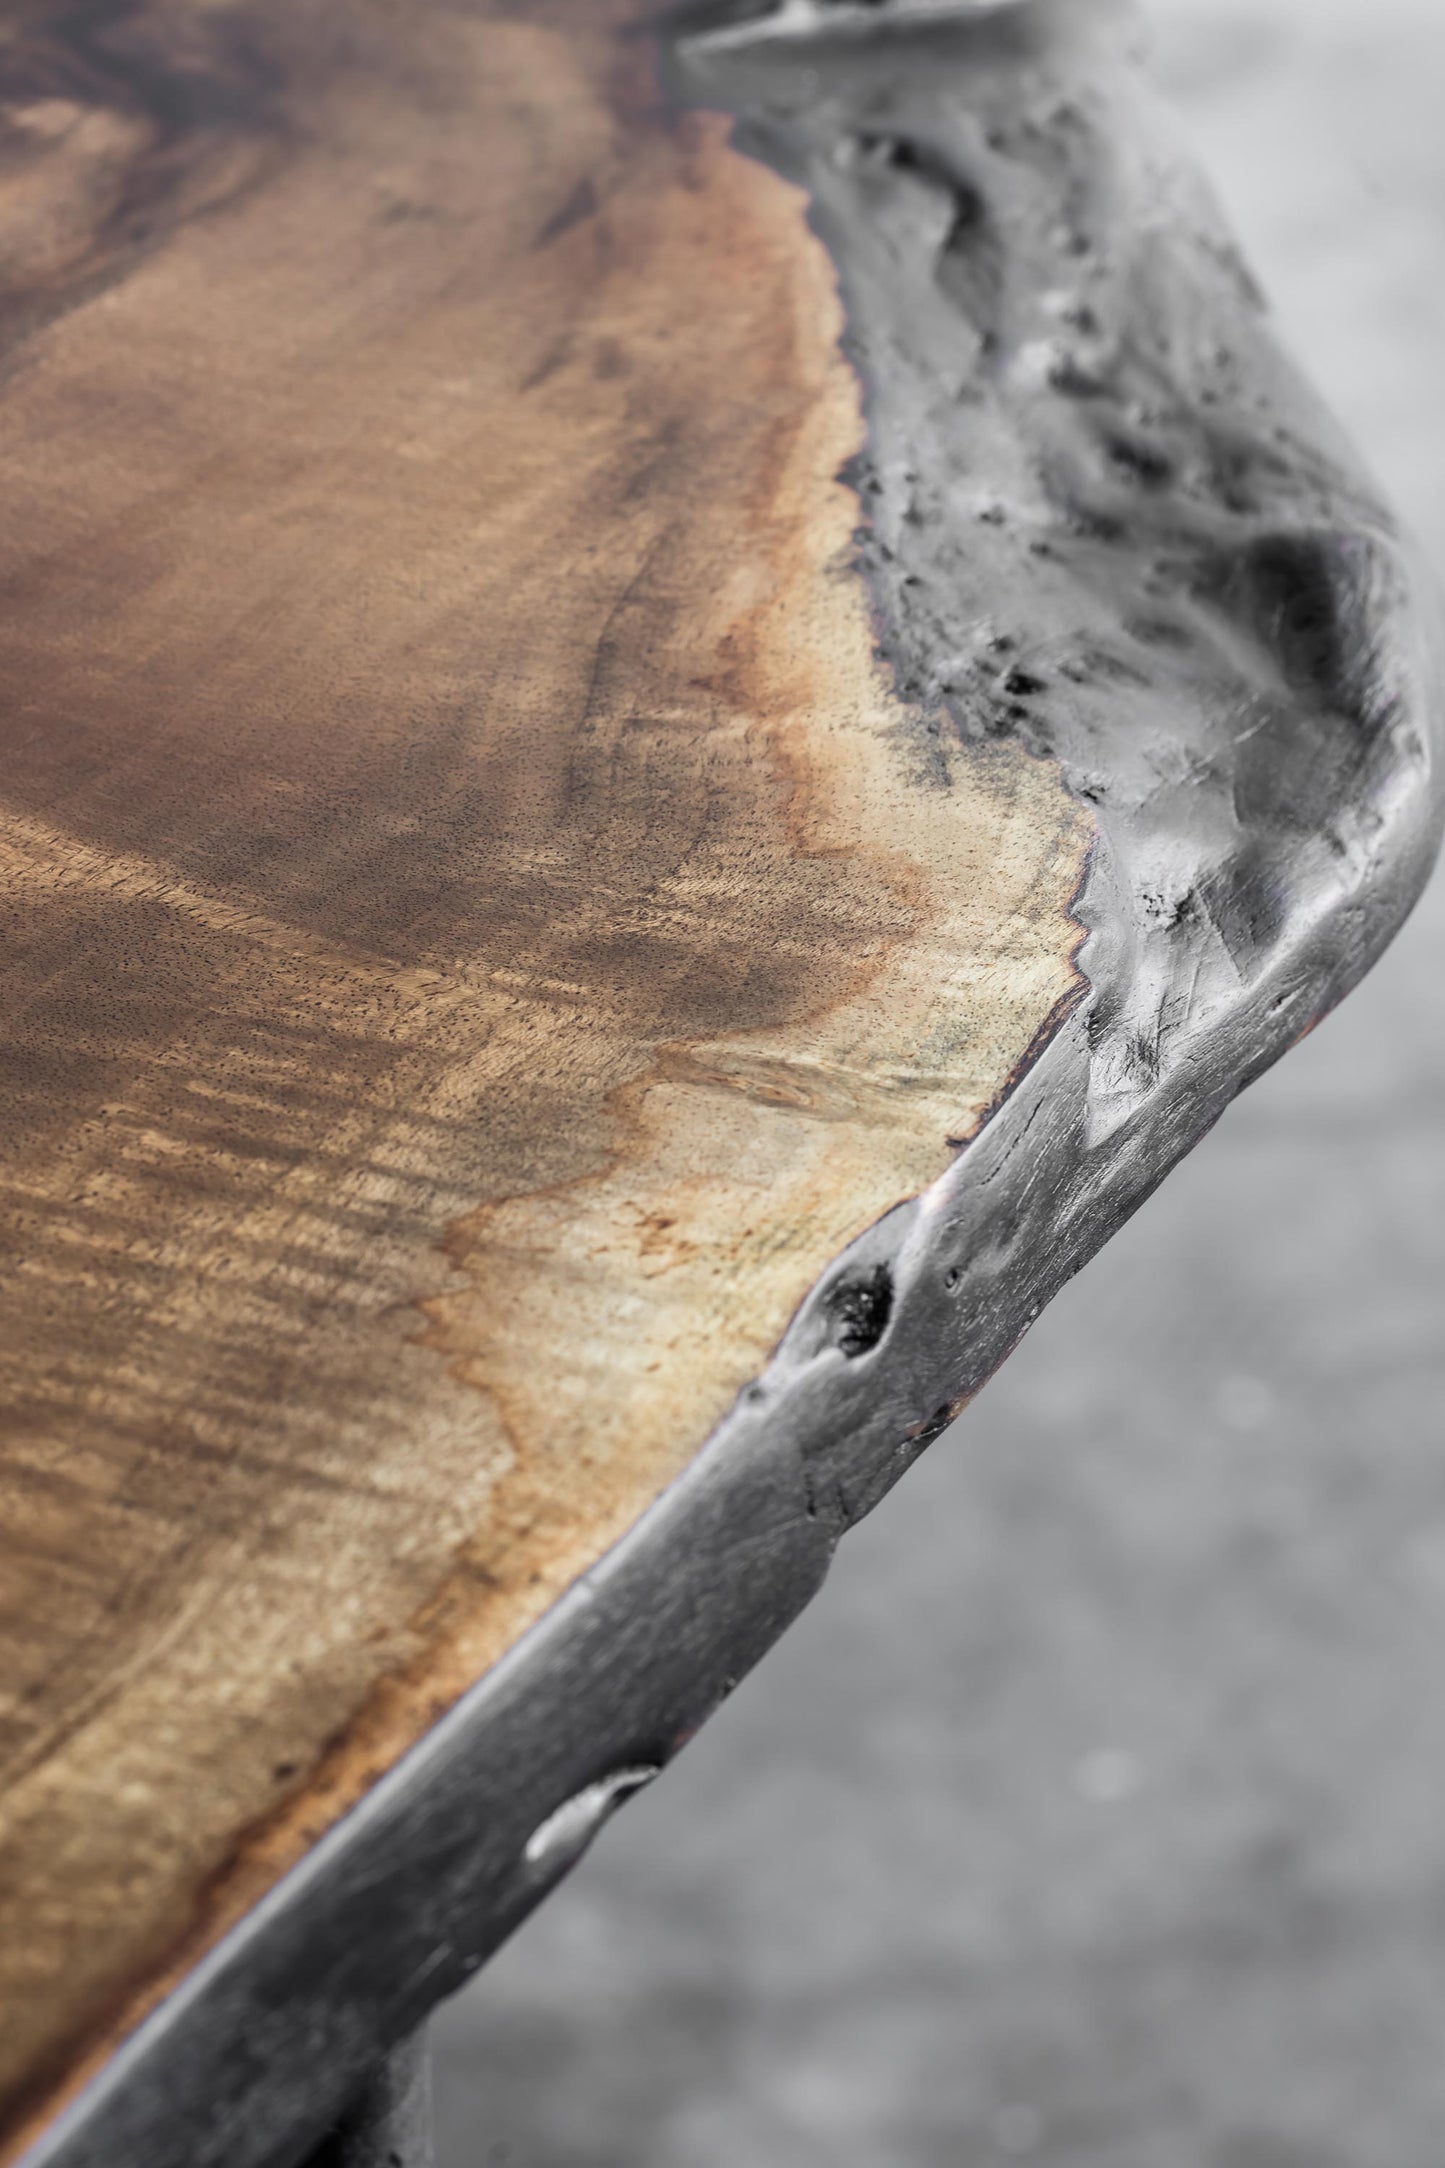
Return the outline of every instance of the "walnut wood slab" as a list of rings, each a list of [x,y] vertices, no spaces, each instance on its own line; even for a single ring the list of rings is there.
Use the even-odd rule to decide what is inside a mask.
[[[1255,1075],[1347,990],[1414,900],[1438,832],[1434,620],[1387,513],[1272,342],[1258,294],[1128,63],[1129,20],[1109,4],[786,6],[651,20],[634,1],[18,0],[0,29],[0,786],[4,1393],[0,1461],[0,2075],[12,2162],[285,2168],[369,2062],[524,1916],[616,1802],[661,1765],[816,1588],[834,1543],[976,1390],[1047,1300]]]

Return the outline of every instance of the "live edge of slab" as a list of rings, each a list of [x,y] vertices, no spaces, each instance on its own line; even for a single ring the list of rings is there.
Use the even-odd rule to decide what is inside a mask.
[[[612,1576],[645,1630],[682,1619],[669,1678],[619,1613],[571,1687],[574,1737],[542,1779],[506,1734],[526,1815],[676,1744],[676,1694],[709,1704],[814,1586],[832,1543],[982,1381],[1051,1294],[1253,1075],[1357,977],[1408,907],[1433,849],[1435,658],[1408,551],[1270,342],[1256,296],[1199,194],[1152,145],[1112,7],[852,11],[641,28],[625,0],[542,0],[522,11],[428,0],[115,0],[83,12],[38,0],[0,27],[0,786],[4,1393],[0,1465],[0,2078],[14,2159],[259,2164],[284,2158],[283,2122],[235,2122],[266,2058],[205,2118],[123,2068],[308,1874],[309,1902],[341,1904],[349,1843],[491,1680],[558,1683],[584,1591]],[[470,1940],[329,2035],[315,1987],[315,2111],[538,1895],[521,1865]],[[754,1563],[727,1594],[729,1472]],[[740,1501],[764,1461],[782,1484],[775,1531]],[[624,1723],[595,1669],[633,1665]]]

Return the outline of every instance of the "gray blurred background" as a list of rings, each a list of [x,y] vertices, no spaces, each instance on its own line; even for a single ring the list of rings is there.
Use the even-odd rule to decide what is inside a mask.
[[[1258,1086],[1049,1313],[977,1405],[842,1550],[825,1595],[660,1784],[616,1821],[573,1879],[437,2023],[442,2168],[1333,2168],[1445,2168],[1445,891],[1438,882],[1391,954],[1347,1007]],[[1273,296],[1284,330],[1445,572],[1445,0],[1152,0],[1158,66]]]

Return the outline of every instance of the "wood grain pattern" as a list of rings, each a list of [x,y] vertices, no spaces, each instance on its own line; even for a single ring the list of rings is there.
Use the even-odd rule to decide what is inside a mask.
[[[685,1466],[844,1242],[938,1173],[1075,989],[1073,899],[1090,834],[1049,764],[999,745],[921,767],[874,649],[842,467],[862,434],[830,270],[799,193],[732,147],[722,118],[668,112],[623,8],[336,4],[109,5],[18,9],[0,34],[4,528],[0,543],[4,1253],[0,1819],[8,1918],[0,1943],[0,2080],[15,2113],[43,2106],[418,1735]]]

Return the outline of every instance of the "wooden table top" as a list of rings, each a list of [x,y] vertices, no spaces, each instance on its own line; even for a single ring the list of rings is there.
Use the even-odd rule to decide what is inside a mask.
[[[946,1196],[995,1133],[1041,1173],[1028,1228],[1058,1226],[1058,1262],[1011,1266],[927,1363],[889,1354],[898,1272],[875,1264],[826,1299],[806,1356],[921,1443],[1231,1093],[1338,994],[1401,915],[1426,860],[1433,812],[1415,601],[1387,519],[1273,351],[1241,270],[1186,191],[1153,223],[1155,169],[1098,153],[1118,81],[1054,7],[898,31],[879,74],[876,17],[643,36],[630,1],[120,0],[97,10],[26,0],[0,30],[0,595],[4,1305],[0,1458],[0,2080],[16,2159],[121,2042],[694,1465],[845,1251],[904,1199]],[[950,109],[923,88],[951,35]]]

